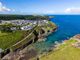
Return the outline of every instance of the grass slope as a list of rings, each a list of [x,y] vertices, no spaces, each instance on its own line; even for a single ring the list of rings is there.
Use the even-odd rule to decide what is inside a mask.
[[[73,43],[77,42],[75,41],[77,40],[69,40],[67,41],[59,47],[59,49],[55,51],[50,52],[49,54],[40,58],[40,60],[80,60],[80,49],[78,48],[73,47],[72,44]]]
[[[1,33],[0,31],[0,48],[5,49],[11,46],[22,39],[25,35],[25,31],[14,31],[16,32],[8,33]]]

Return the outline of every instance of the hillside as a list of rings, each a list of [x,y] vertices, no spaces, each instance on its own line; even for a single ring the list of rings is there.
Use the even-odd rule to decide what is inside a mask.
[[[14,54],[15,52],[14,51],[18,51],[18,50],[21,50],[29,46],[27,46],[36,43],[36,41],[40,41],[42,39],[43,40],[43,38],[50,34],[53,32],[57,29],[57,26],[53,23],[51,21],[43,20],[43,21],[38,21],[38,25],[36,24],[35,27],[29,30],[16,30],[15,31],[14,30],[12,32],[8,32],[9,31],[9,29],[7,30],[6,29],[1,30],[2,32],[1,33],[0,39],[2,40],[0,42],[2,42],[2,45],[0,45],[0,48],[4,49],[5,50],[5,52],[3,52],[1,56],[3,57],[4,56],[6,55],[8,50],[9,50],[9,53]],[[7,28],[8,27],[8,28],[11,28],[11,25],[6,27]],[[17,58],[11,55],[11,57]],[[10,48],[8,50],[5,50],[5,49]],[[3,27],[2,27],[3,28],[5,25],[4,26],[2,25]],[[10,52],[13,51],[13,53]],[[32,26],[32,25],[29,25]],[[37,50],[37,49],[34,49]],[[3,31],[3,30],[5,30]],[[5,37],[3,38],[3,37]],[[37,53],[37,51],[36,52]],[[4,53],[4,55],[3,54]],[[26,26],[27,26],[27,25]],[[30,48],[30,47],[29,48]],[[6,52],[6,53],[5,52]],[[17,54],[16,55],[17,55]],[[10,56],[9,56],[10,57]]]
[[[63,41],[65,42],[63,43],[59,46],[58,45],[58,49],[49,53],[46,55],[40,58],[40,60],[80,60],[80,48],[78,48],[79,46],[78,47],[74,45],[76,44],[77,45],[76,43],[80,44],[78,43],[80,43],[79,38],[77,41],[77,38],[73,38],[75,37],[71,38],[70,40]],[[80,36],[79,35],[79,37],[80,37]]]

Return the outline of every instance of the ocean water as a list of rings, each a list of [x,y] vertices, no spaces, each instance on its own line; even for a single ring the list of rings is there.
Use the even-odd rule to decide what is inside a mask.
[[[54,32],[48,36],[45,38],[47,38],[45,42],[36,43],[35,45],[38,50],[42,52],[43,51],[44,51],[48,50],[50,46],[54,45],[55,40],[56,41],[61,42],[64,40],[68,39],[73,36],[77,34],[80,34],[80,15],[52,15],[55,17],[50,19],[50,20],[55,23],[58,27],[57,31],[55,32]]]
[[[75,35],[80,33],[80,15],[55,15],[55,17],[51,19],[50,20],[55,23],[58,27],[58,30],[54,33],[53,33],[46,38],[48,38],[47,41],[51,41],[51,42],[64,40],[69,38]]]

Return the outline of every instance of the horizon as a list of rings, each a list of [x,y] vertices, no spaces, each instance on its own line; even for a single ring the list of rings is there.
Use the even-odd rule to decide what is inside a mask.
[[[79,8],[80,4],[80,1],[78,0],[75,1],[71,0],[66,0],[68,1],[62,0],[58,0],[60,1],[56,0],[57,1],[52,0],[13,0],[15,1],[11,0],[1,0],[0,3],[0,14],[14,14],[29,15],[43,15],[47,14],[52,15],[80,15],[80,6]]]

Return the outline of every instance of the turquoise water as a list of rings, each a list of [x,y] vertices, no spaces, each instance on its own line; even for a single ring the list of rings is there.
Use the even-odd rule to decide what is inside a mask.
[[[46,41],[44,42],[36,43],[35,45],[38,50],[43,51],[48,50],[50,46],[52,46],[53,45],[55,41],[61,42],[66,39],[68,39],[73,36],[77,34],[80,34],[80,15],[54,15],[55,17],[50,19],[51,21],[55,23],[58,27],[57,31],[53,33],[48,36]]]

